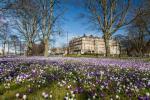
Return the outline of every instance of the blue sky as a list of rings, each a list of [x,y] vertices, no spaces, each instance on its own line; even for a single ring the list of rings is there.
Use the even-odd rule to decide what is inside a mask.
[[[64,25],[63,23],[62,27],[64,31],[63,36],[57,36],[57,40],[59,40],[55,43],[56,45],[54,46],[58,46],[56,47],[63,45],[61,44],[65,44],[67,41],[67,35],[66,35],[68,31],[68,36],[70,41],[73,37],[82,36],[84,34],[95,34],[97,33],[91,30],[87,28],[89,27],[83,23],[85,22],[81,21],[83,20],[77,19],[78,15],[79,14],[81,10],[79,10],[74,6],[68,5],[67,8],[68,8],[67,11],[64,16],[65,20],[64,21]]]
[[[88,28],[90,26],[86,24],[88,23],[84,24],[86,23],[82,20],[81,19],[77,19],[77,18],[79,14],[79,13],[83,11],[83,9],[79,9],[81,8],[77,7],[76,2],[75,0],[69,0],[71,1],[67,4],[69,5],[64,5],[67,7],[67,11],[64,15],[65,20],[64,21],[64,25],[63,23],[62,27],[64,31],[63,36],[57,36],[56,39],[56,43],[53,45],[56,47],[60,47],[65,44],[67,43],[67,35],[66,35],[68,31],[68,36],[70,41],[73,37],[75,37],[82,36],[83,34],[92,35],[90,34],[101,37],[102,36],[101,32],[99,32],[92,30]],[[117,30],[116,34],[120,34],[126,32],[122,29],[118,31]],[[139,2],[139,0],[133,0],[133,1],[136,6]]]

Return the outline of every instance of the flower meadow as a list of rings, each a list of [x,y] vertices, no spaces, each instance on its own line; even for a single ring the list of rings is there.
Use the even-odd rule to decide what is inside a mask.
[[[59,100],[150,100],[150,62],[146,62],[139,60],[124,60],[104,58],[83,58],[51,57],[47,58],[41,57],[18,57],[14,58],[0,58],[0,100]]]

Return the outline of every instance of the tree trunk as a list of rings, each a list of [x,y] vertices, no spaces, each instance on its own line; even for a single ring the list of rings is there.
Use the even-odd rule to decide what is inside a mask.
[[[16,49],[16,43],[14,43],[15,51],[15,56],[17,54]]]
[[[7,53],[9,56],[9,41],[8,44],[8,53]]]
[[[143,57],[142,49],[140,49],[138,53],[139,53],[139,57]]]
[[[32,41],[29,41],[27,45],[27,56],[32,56],[32,51],[33,45]]]
[[[5,56],[5,47],[6,43],[4,42],[3,52],[3,56]]]
[[[21,47],[21,40],[20,42],[20,57],[22,52],[21,51],[22,50]]]
[[[121,44],[119,42],[119,59],[121,57],[122,51]]]
[[[44,41],[44,56],[47,57],[48,57],[49,53],[48,54],[49,47],[49,43],[48,38],[45,38]]]
[[[109,38],[106,36],[104,36],[105,47],[106,53],[105,51],[106,55],[104,56],[109,57],[110,55],[110,51]]]

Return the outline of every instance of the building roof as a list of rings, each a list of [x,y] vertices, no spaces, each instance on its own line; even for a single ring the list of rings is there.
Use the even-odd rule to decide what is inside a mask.
[[[83,36],[79,37],[75,37],[69,42],[73,42],[75,40],[83,38],[87,38],[98,39],[104,39],[101,37],[90,35],[88,35],[84,34]],[[110,40],[115,42],[115,40],[111,39]]]
[[[97,36],[89,35],[87,36],[85,33],[81,38],[87,37],[90,38],[97,38],[101,39],[101,38]]]

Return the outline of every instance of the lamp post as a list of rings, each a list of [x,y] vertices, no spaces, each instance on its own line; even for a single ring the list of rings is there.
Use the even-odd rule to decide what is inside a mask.
[[[8,42],[8,50],[7,55],[9,55],[9,39]]]
[[[21,39],[20,41],[20,57],[22,52],[21,45],[22,47],[21,43]]]
[[[67,33],[67,56],[69,53],[69,47],[68,36],[68,31]]]

